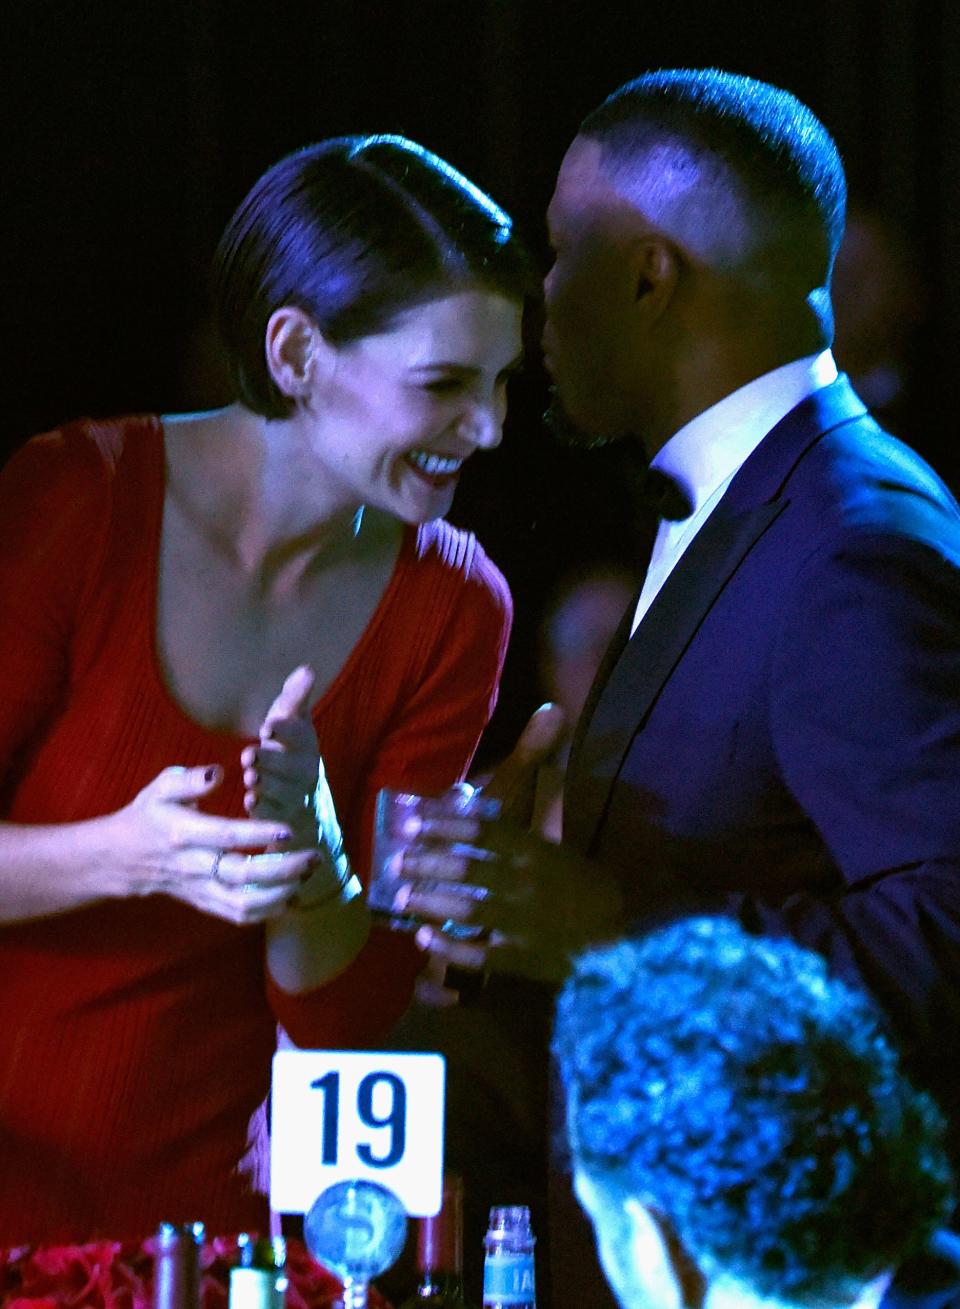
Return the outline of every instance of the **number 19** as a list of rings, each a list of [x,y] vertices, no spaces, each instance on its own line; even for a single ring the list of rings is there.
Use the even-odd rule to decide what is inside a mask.
[[[357,1146],[357,1153],[362,1162],[373,1168],[388,1168],[399,1162],[405,1152],[406,1124],[406,1090],[403,1081],[393,1073],[380,1071],[367,1074],[359,1083],[357,1094],[357,1112],[361,1122],[367,1127],[376,1130],[389,1129],[389,1148],[382,1154],[375,1154],[371,1145],[363,1143]],[[321,1090],[324,1099],[323,1112],[322,1161],[324,1165],[337,1165],[340,1105],[340,1073],[332,1071],[310,1083],[312,1088]],[[388,1087],[388,1106],[385,1113],[378,1114],[375,1109],[374,1100],[378,1084]]]

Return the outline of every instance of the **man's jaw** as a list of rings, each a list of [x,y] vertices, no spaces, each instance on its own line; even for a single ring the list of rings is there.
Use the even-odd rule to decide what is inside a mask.
[[[556,385],[551,385],[549,393],[550,397],[547,409],[544,414],[544,422],[555,438],[563,445],[575,448],[598,448],[606,445],[617,438],[604,436],[595,436],[585,431],[571,416],[564,405]]]
[[[588,431],[574,419],[564,404],[556,384],[550,386],[548,406],[543,415],[545,424],[559,443],[569,448],[586,449],[597,449],[625,441],[635,442],[641,450],[645,450],[645,442],[641,433],[627,428],[600,433]]]

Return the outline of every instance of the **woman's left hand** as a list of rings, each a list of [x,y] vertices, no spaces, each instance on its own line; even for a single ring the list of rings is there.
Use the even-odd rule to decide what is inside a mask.
[[[300,911],[324,902],[349,878],[341,831],[309,711],[315,674],[304,664],[291,672],[263,720],[257,745],[246,747],[241,755],[246,791],[243,804],[251,817],[280,821],[290,828],[293,839],[283,849],[320,849],[327,857],[304,884],[291,907]]]
[[[315,679],[311,668],[302,664],[291,673],[268,710],[260,727],[258,744],[245,747],[241,754],[245,790],[244,807],[250,817],[279,821],[289,826],[293,834],[292,848],[316,847],[318,843],[315,795],[322,766],[316,735],[309,713],[310,699]]]
[[[244,768],[245,806],[251,817],[268,817],[289,827],[294,839],[283,848],[307,846],[327,856],[304,878],[295,897],[288,904],[288,911],[268,921],[266,932],[267,971],[281,990],[294,994],[317,988],[346,967],[364,945],[369,928],[369,919],[356,878],[352,877],[343,846],[342,836],[309,711],[310,697],[315,681],[312,670],[304,665],[291,672],[263,720],[257,745],[246,747],[240,756]]]

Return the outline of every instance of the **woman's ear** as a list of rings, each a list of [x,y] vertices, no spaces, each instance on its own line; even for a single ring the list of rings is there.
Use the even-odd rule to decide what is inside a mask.
[[[275,384],[283,394],[294,400],[303,399],[309,394],[316,379],[319,356],[328,348],[311,317],[296,306],[284,306],[274,311],[268,321],[265,336],[265,355],[270,374]]]

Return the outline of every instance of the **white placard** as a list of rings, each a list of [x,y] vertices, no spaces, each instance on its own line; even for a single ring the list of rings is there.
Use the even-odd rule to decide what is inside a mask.
[[[281,1050],[274,1055],[271,1124],[271,1205],[276,1212],[305,1213],[323,1190],[339,1181],[361,1178],[380,1183],[398,1196],[411,1216],[432,1216],[439,1212],[442,1198],[445,1062],[440,1054],[377,1052]]]

